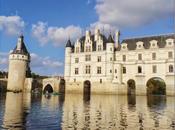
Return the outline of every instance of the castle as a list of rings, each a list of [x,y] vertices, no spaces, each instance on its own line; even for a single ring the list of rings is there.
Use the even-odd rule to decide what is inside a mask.
[[[65,49],[65,65],[64,76],[66,83],[66,92],[85,93],[103,93],[126,94],[130,94],[135,93],[138,95],[146,95],[148,91],[147,85],[149,80],[152,79],[159,81],[165,82],[165,94],[170,95],[175,95],[175,81],[174,64],[175,34],[169,34],[152,36],[148,36],[125,39],[120,42],[120,33],[118,32],[116,33],[115,40],[111,34],[107,37],[101,33],[99,29],[96,29],[93,35],[90,31],[86,31],[86,34],[79,39],[73,45],[69,38],[67,42]]]
[[[25,82],[27,81],[26,77],[27,78],[30,72],[30,65],[29,67],[30,61],[30,55],[24,43],[24,38],[22,34],[18,39],[16,47],[10,52],[9,59],[9,68],[7,89],[8,91],[19,92],[24,90]]]

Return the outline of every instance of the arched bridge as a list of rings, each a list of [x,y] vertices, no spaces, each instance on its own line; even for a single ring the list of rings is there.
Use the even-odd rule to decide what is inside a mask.
[[[61,77],[50,77],[52,78],[47,78],[43,79],[43,90],[44,94],[46,92],[53,93],[51,92],[65,93],[65,82],[63,78]]]

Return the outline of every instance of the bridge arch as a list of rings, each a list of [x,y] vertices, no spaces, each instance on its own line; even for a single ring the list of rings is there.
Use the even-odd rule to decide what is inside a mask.
[[[54,91],[52,86],[49,84],[47,84],[44,88],[43,92],[46,93],[46,92],[50,93],[54,93],[52,92]]]
[[[147,88],[147,95],[166,95],[166,85],[165,81],[161,78],[159,77],[153,77],[149,79],[146,84]]]
[[[132,95],[136,94],[136,85],[135,80],[131,79],[130,78],[127,82],[127,93],[128,95]]]
[[[84,81],[83,94],[86,95],[90,95],[91,91],[91,82],[89,80],[85,80],[87,81]]]

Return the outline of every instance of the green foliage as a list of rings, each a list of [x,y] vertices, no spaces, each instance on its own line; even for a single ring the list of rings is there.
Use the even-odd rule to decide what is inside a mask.
[[[0,71],[0,78],[7,78],[8,76],[8,72],[2,71]]]

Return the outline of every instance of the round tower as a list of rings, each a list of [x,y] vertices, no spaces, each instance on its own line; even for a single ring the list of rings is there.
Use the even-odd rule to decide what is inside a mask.
[[[112,34],[110,34],[107,41],[106,48],[106,58],[107,58],[106,62],[107,66],[106,64],[106,70],[107,80],[111,82],[113,79],[114,69],[113,65],[114,67],[114,40],[112,36],[110,35]]]
[[[24,87],[24,84],[27,73],[29,69],[30,57],[30,55],[24,43],[24,37],[21,35],[18,39],[17,44],[13,51],[10,53],[9,58],[9,65],[8,78],[8,82],[7,89],[8,91],[19,92],[23,91]]]
[[[71,57],[72,47],[70,39],[67,41],[67,42],[65,50],[65,65],[64,70],[65,68],[64,73],[64,77],[66,81],[70,79],[69,78],[71,74]]]

